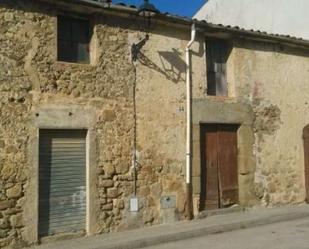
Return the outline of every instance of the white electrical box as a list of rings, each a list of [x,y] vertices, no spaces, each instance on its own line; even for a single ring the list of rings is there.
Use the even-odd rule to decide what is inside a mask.
[[[133,212],[138,212],[138,198],[134,197],[135,198],[131,198],[130,201],[130,211]]]

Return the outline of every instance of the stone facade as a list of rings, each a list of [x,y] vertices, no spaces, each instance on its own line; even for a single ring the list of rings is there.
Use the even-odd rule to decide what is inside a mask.
[[[0,2],[0,174],[0,247],[29,245],[40,241],[37,234],[38,144],[38,132],[40,128],[53,128],[88,129],[89,133],[89,203],[87,234],[91,235],[169,222],[185,218],[185,135],[186,127],[185,102],[186,98],[185,77],[185,48],[190,38],[190,26],[174,27],[158,21],[137,62],[131,63],[131,45],[145,36],[138,29],[138,21],[127,16],[121,16],[113,12],[97,12],[91,16],[93,31],[90,47],[90,65],[59,62],[56,57],[57,45],[57,17],[58,13],[90,14],[93,9],[53,5],[37,1],[17,1],[5,0]],[[192,175],[195,214],[198,213],[200,186],[200,163],[199,124],[204,122],[237,123],[241,125],[238,134],[239,153],[238,157],[240,204],[244,206],[285,204],[304,202],[304,165],[301,133],[304,126],[309,123],[306,117],[307,104],[308,53],[299,49],[284,48],[266,43],[235,40],[228,64],[229,97],[223,98],[206,96],[206,61],[203,35],[198,35],[192,52],[193,108],[193,170]],[[139,212],[130,212],[129,201],[134,194],[134,171],[131,164],[135,140],[138,165],[136,186],[139,203]],[[166,204],[164,199],[171,200],[171,204]]]

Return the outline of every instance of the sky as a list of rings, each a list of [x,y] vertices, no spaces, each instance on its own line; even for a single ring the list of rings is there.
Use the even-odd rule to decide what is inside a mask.
[[[151,3],[155,5],[157,9],[159,9],[161,13],[167,12],[178,15],[182,16],[191,17],[208,1],[206,0],[150,0],[150,4]],[[131,5],[139,6],[143,1],[144,0],[113,0],[113,3],[117,4],[118,3],[123,3]]]

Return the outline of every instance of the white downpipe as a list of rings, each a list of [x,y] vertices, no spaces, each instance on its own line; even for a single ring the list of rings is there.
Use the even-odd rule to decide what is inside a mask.
[[[191,124],[191,107],[192,103],[191,94],[191,68],[190,53],[190,49],[192,45],[195,40],[196,32],[195,24],[193,22],[191,29],[191,39],[186,48],[186,96],[187,116],[186,121],[187,123],[186,128],[187,126],[186,137],[186,184],[190,184],[191,180],[191,149],[191,133],[192,129]]]

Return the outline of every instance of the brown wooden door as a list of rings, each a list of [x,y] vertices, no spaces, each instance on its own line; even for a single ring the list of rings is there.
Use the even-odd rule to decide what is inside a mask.
[[[309,125],[308,125],[304,128],[303,132],[304,146],[304,152],[305,170],[305,179],[306,197],[306,202],[308,202],[309,204]]]
[[[204,209],[215,209],[219,208],[219,195],[218,188],[219,184],[218,179],[218,157],[217,152],[218,154],[217,141],[217,127],[213,125],[209,125],[207,126],[203,126],[202,131],[203,146],[204,148],[203,153],[203,157],[202,161],[206,164],[202,168],[202,173],[203,197],[204,200],[202,204]]]
[[[238,126],[232,125],[218,125],[218,161],[219,183],[220,203],[220,207],[230,206],[238,202],[238,179],[237,156],[237,132]]]
[[[238,181],[237,158],[237,133],[238,125],[207,124],[201,127],[201,149],[202,153],[201,184],[202,191],[201,192],[201,204],[200,206],[201,210],[208,209],[216,209],[220,207],[226,207],[236,203],[238,203]]]

